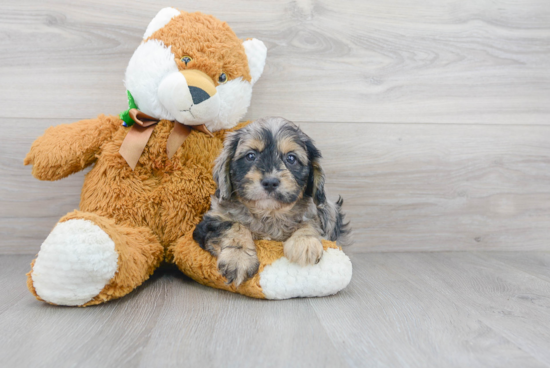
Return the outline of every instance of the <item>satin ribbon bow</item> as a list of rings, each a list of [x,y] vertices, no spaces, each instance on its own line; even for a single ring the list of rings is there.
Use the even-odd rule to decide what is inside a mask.
[[[119,152],[126,161],[130,167],[134,170],[143,151],[153,131],[155,126],[160,120],[144,113],[135,108],[128,109],[129,116],[134,122],[126,136],[120,148]],[[192,126],[188,126],[175,121],[173,129],[168,137],[166,150],[168,158],[171,159],[178,149],[194,129],[212,136],[212,133],[207,129],[205,125]]]

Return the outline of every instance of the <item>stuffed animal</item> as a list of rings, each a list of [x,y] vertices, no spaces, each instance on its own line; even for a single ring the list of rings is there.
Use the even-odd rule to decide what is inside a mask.
[[[175,263],[184,273],[202,284],[255,297],[276,299],[334,294],[350,283],[351,263],[345,254],[332,242],[324,241],[325,254],[319,264],[305,267],[290,263],[283,256],[282,244],[270,241],[257,241],[258,258],[261,264],[258,273],[237,287],[228,285],[217,269],[215,259],[193,241],[192,232],[210,206],[210,199],[216,189],[212,176],[213,162],[221,151],[225,133],[246,125],[238,122],[245,114],[250,103],[253,86],[263,72],[267,49],[258,39],[239,40],[227,24],[209,15],[181,12],[172,7],[160,10],[148,26],[141,42],[130,60],[125,77],[129,108],[118,116],[107,116],[51,127],[34,142],[24,161],[26,165],[33,164],[32,175],[41,180],[58,180],[94,164],[85,178],[81,196],[80,209],[63,216],[43,243],[27,277],[28,288],[38,299],[52,304],[74,306],[89,306],[124,296],[143,283],[164,260]]]

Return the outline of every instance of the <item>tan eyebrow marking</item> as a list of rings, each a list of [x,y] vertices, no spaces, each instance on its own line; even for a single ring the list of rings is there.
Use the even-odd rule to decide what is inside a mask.
[[[308,162],[307,154],[303,147],[296,143],[296,141],[290,137],[284,137],[279,140],[277,145],[278,149],[282,154],[286,154],[292,151],[304,165]]]
[[[243,154],[251,150],[255,150],[259,152],[263,151],[265,147],[265,143],[262,140],[254,138],[249,138],[241,143],[238,148],[236,152],[236,157],[240,157]]]

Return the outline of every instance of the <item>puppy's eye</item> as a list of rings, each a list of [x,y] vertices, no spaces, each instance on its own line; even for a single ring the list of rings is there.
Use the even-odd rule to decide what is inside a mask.
[[[221,84],[223,84],[227,82],[227,77],[225,73],[221,73],[219,77],[218,82]]]
[[[293,154],[289,154],[286,156],[286,160],[290,165],[294,165],[296,163],[296,159],[297,160],[295,155]]]
[[[256,157],[256,153],[254,152],[250,152],[246,154],[245,158],[249,161],[255,161]]]

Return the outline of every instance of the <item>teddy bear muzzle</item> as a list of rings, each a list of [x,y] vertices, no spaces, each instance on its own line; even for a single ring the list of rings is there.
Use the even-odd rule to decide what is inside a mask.
[[[206,123],[216,117],[219,113],[220,103],[215,84],[210,77],[200,70],[190,69],[168,74],[161,82],[158,89],[158,95],[160,103],[164,106],[177,121],[186,125],[198,125]]]

